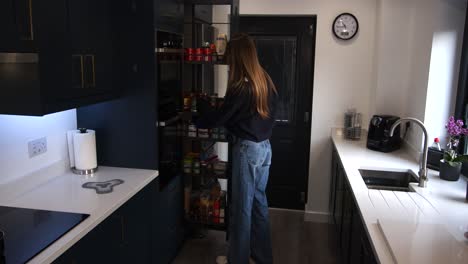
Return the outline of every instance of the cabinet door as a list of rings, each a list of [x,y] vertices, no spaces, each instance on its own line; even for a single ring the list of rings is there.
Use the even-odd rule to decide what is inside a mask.
[[[342,252],[343,263],[349,263],[350,247],[350,242],[352,225],[353,198],[350,187],[346,179],[344,179],[345,183],[344,182],[343,202],[343,206],[341,239],[340,240]]]
[[[152,263],[158,264],[163,263],[167,263],[169,259],[168,255],[163,249],[165,242],[165,237],[167,237],[167,228],[168,227],[164,226],[166,222],[164,208],[162,199],[163,195],[160,189],[159,183],[159,179],[157,179],[151,184],[152,192],[152,202],[150,210],[151,212],[151,257]]]
[[[363,228],[363,224],[361,220],[360,214],[357,207],[355,203],[353,203],[352,217],[351,230],[350,246],[349,263],[354,264],[361,264],[362,262],[362,258],[363,254],[361,244],[361,236],[366,235]]]
[[[174,258],[177,253],[178,249],[183,241],[184,236],[183,227],[183,213],[182,180],[181,175],[173,179],[163,190],[161,190],[158,182],[154,185],[153,190],[152,219],[152,263],[168,263]]]
[[[122,216],[117,212],[107,218],[84,237],[71,248],[54,261],[55,264],[76,264],[99,263],[121,263],[123,249]]]
[[[335,150],[333,149],[332,155],[331,170],[330,189],[329,206],[329,210],[331,218],[331,222],[336,224],[333,217],[334,213],[335,204],[336,198],[335,200],[336,192],[336,183],[339,165],[338,166],[339,163],[337,159],[338,158]]]
[[[38,13],[37,13],[34,5],[39,4],[40,1],[26,0],[1,0],[0,5],[0,52],[30,52],[34,51],[34,46],[35,32],[36,28],[35,24]]]
[[[333,218],[337,228],[338,236],[341,236],[342,220],[343,199],[344,193],[344,172],[340,165],[338,164],[336,180],[335,185],[335,201],[333,214]]]
[[[70,89],[64,91],[59,95],[65,98],[74,98],[85,97],[107,92],[112,89],[113,85],[112,72],[113,74],[113,41],[112,14],[113,8],[110,0],[102,0],[98,1],[88,0],[68,0],[68,16],[69,30],[67,39],[70,46],[69,52],[66,56],[70,67],[69,73],[70,79]]]
[[[150,219],[151,213],[149,210],[151,203],[151,189],[149,184],[122,207],[123,216],[122,217],[122,238],[123,242],[121,263],[150,263],[151,225]]]
[[[361,264],[374,264],[378,263],[375,257],[373,252],[368,238],[366,234],[365,233],[361,235],[361,253],[362,251],[361,258]]]
[[[183,213],[183,197],[182,176],[178,175],[169,183],[163,191],[163,200],[165,209],[164,212],[167,212],[166,219],[167,223],[166,227],[168,227],[167,236],[167,240],[169,243],[164,244],[165,251],[167,251],[169,256],[171,260],[176,256],[178,249],[183,239],[183,234],[181,234],[182,229]]]

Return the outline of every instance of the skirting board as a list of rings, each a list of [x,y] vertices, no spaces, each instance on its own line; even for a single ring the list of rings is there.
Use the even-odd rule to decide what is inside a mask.
[[[304,216],[304,221],[310,222],[321,223],[328,223],[330,214],[329,213],[310,211],[296,210],[290,209],[276,208],[270,207],[269,210],[272,211],[279,211],[300,214]]]
[[[304,217],[304,221],[320,223],[328,223],[329,221],[330,214],[325,212],[306,211],[305,212]]]

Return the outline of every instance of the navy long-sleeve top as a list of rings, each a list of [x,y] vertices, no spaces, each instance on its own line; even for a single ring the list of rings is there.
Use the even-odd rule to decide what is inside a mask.
[[[249,92],[228,92],[225,97],[223,104],[219,110],[210,109],[204,113],[201,110],[201,116],[196,122],[196,126],[199,128],[212,128],[224,126],[230,133],[239,138],[256,142],[260,142],[269,139],[271,136],[275,121],[275,117],[277,105],[278,97],[276,93],[271,91],[269,95],[269,103],[270,113],[268,118],[263,119],[252,106],[252,102],[253,98]]]

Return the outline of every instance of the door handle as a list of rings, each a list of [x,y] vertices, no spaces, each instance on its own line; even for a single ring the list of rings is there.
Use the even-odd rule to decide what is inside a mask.
[[[308,123],[310,120],[310,112],[305,112],[304,115],[304,123]]]

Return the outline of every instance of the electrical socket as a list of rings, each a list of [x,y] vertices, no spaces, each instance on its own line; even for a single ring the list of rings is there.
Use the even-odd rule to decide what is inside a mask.
[[[44,153],[47,152],[47,141],[46,137],[42,137],[44,138],[41,138],[34,140],[28,142],[28,149],[29,157],[32,158],[39,155]]]

